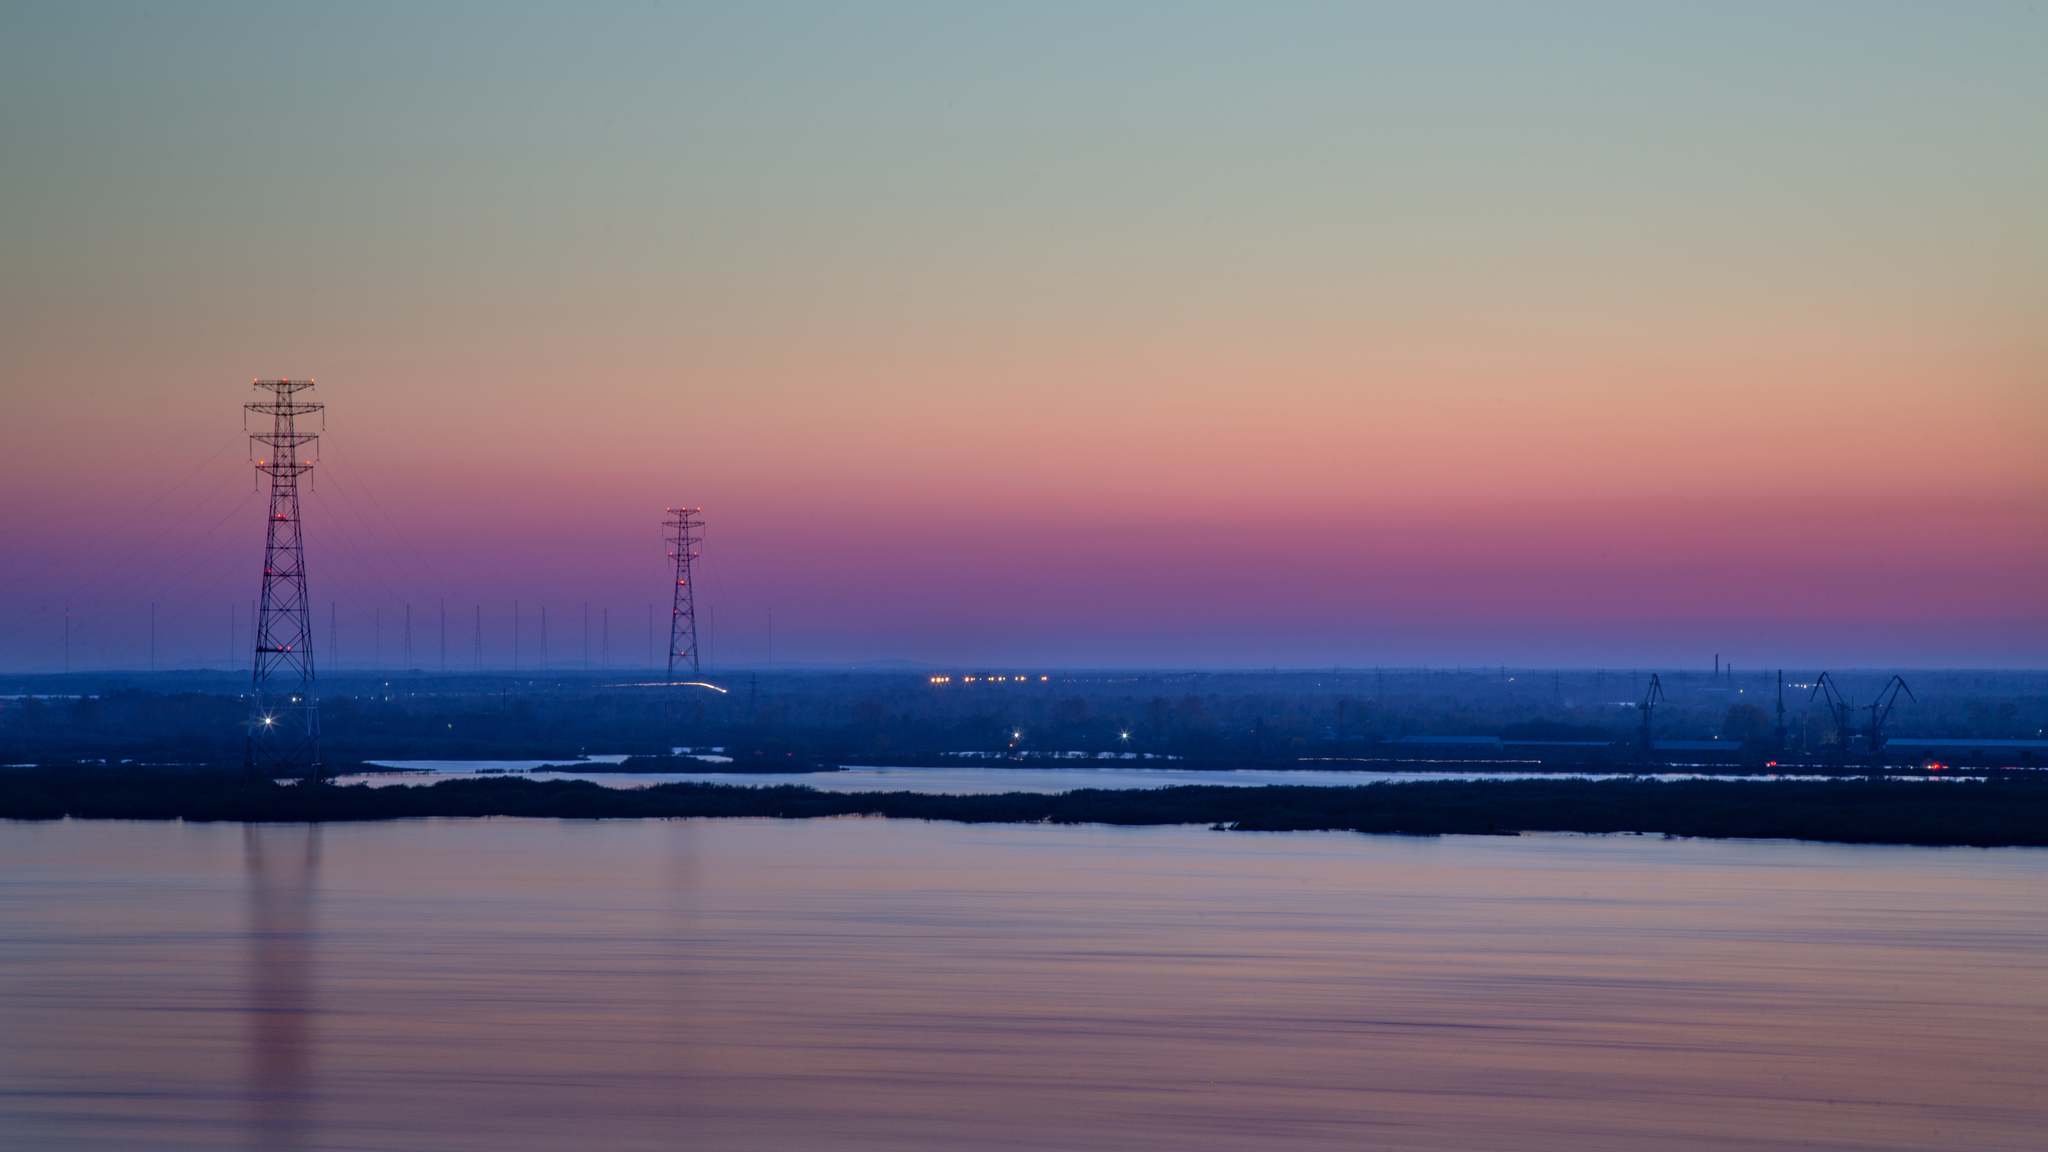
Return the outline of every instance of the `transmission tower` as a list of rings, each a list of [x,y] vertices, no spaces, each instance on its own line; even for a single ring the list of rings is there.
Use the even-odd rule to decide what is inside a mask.
[[[317,434],[297,431],[296,418],[323,412],[324,405],[299,399],[299,394],[315,386],[308,380],[255,380],[254,387],[270,392],[270,398],[245,405],[245,414],[270,417],[270,428],[251,432],[251,440],[268,450],[257,459],[256,470],[271,477],[260,609],[256,618],[253,669],[254,688],[245,759],[249,775],[298,776],[317,781],[321,772],[318,711],[313,692],[315,674],[298,483],[314,467],[305,450],[317,441]]]
[[[668,663],[668,680],[673,684],[679,665],[687,663],[689,675],[698,675],[699,659],[694,603],[693,566],[703,527],[699,508],[669,509],[664,524],[669,553],[675,564],[675,581]]]

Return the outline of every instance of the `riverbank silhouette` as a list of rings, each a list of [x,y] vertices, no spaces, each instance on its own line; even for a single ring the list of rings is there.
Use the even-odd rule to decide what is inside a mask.
[[[2017,775],[1955,782],[1865,780],[1740,782],[1639,780],[1439,781],[1340,787],[1279,786],[1242,788],[1195,785],[1142,791],[1082,789],[1060,794],[938,795],[903,792],[827,793],[800,786],[753,787],[689,782],[621,790],[579,780],[459,779],[418,786],[251,783],[230,773],[86,773],[14,772],[0,778],[0,818],[177,819],[200,821],[343,821],[502,816],[602,819],[630,818],[867,816],[974,823],[1157,825],[1201,824],[1244,831],[1335,830],[1423,835],[1541,832],[1646,833],[1715,838],[1779,838],[1862,843],[1977,846],[2048,846],[2048,780]]]

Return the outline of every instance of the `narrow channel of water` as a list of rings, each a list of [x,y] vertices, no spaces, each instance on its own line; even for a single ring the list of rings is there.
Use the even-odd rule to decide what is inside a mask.
[[[533,771],[549,761],[381,761],[378,765],[427,774],[436,779],[515,773],[535,779],[581,779],[612,787],[642,787],[657,783],[698,782],[759,786],[795,784],[830,792],[902,791],[946,794],[1055,793],[1084,788],[1115,789],[1153,789],[1186,785],[1249,787],[1280,785],[1337,787],[1401,781],[1551,779],[1609,779],[1634,774],[1537,772],[1518,773],[1249,770],[1212,771],[1162,768],[1009,768],[963,767],[923,768],[859,767],[824,773],[729,773],[714,771],[651,774],[606,772],[606,761],[593,761],[590,768],[556,772]],[[341,783],[420,783],[421,775],[344,776]],[[1816,776],[1721,776],[1716,779],[1824,779]],[[1649,778],[1669,780],[1703,778],[1697,773],[1670,772]]]

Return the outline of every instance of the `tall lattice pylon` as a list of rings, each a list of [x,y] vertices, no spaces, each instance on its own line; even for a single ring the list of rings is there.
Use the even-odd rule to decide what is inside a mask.
[[[680,667],[694,677],[699,672],[699,656],[694,606],[693,562],[698,555],[697,546],[702,542],[700,508],[672,508],[664,522],[669,554],[675,565],[675,581],[668,663],[668,679],[672,684]]]
[[[312,471],[311,451],[318,434],[297,430],[296,418],[323,412],[323,405],[298,398],[299,394],[314,387],[314,380],[255,380],[254,386],[270,393],[269,398],[245,405],[245,412],[260,418],[251,440],[262,447],[255,468],[271,480],[261,598],[255,633],[254,682],[245,763],[250,775],[297,776],[317,780],[321,773],[320,734],[317,703],[313,693],[315,676],[298,481]]]

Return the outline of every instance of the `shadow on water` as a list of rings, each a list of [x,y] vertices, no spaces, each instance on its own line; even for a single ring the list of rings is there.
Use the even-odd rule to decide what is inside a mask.
[[[314,914],[320,859],[320,825],[270,826],[245,825],[244,852],[248,920],[248,1118],[250,1147],[265,1149],[303,1148],[310,1129],[313,1088],[311,1066],[313,995]]]

